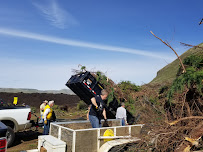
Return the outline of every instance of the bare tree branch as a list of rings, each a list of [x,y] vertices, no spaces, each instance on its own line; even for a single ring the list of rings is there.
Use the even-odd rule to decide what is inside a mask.
[[[202,19],[199,23],[200,26],[203,22],[203,17]]]
[[[152,35],[153,35],[158,39],[161,41],[170,48],[172,49],[178,58],[180,62],[183,69],[183,73],[187,72],[186,71],[186,70],[183,64],[181,59],[177,53],[171,46],[168,42],[163,41],[162,39],[158,37],[151,31],[150,31]]]
[[[192,116],[188,117],[184,117],[174,121],[170,123],[167,124],[171,125],[174,125],[179,122],[184,120],[191,119],[203,119],[203,116]]]
[[[203,47],[197,46],[192,45],[180,42],[180,44],[184,45],[185,46],[194,47],[199,48],[203,48]]]

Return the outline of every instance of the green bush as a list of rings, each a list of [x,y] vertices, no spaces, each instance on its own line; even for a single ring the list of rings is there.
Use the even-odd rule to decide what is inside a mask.
[[[202,65],[203,61],[203,56],[198,56],[192,55],[188,57],[184,60],[183,64],[189,66],[193,67],[194,68],[201,69],[199,68],[203,67],[203,63]]]
[[[82,66],[81,69],[81,71],[86,71],[86,66]]]
[[[87,107],[87,104],[82,100],[78,102],[80,103],[77,104],[77,110],[82,110],[87,109],[88,105]]]
[[[130,91],[135,91],[135,92],[140,90],[140,87],[136,85],[135,84],[130,82],[131,81],[123,81],[118,84],[118,85],[121,90],[125,93],[129,92]]]
[[[155,105],[159,104],[158,103],[158,99],[156,98],[150,97],[149,100],[149,102]]]
[[[31,111],[32,113],[36,113],[36,107],[31,107]]]
[[[169,87],[167,86],[162,86],[159,90],[159,94],[161,94],[167,91],[168,91]]]
[[[107,82],[107,77],[103,74],[101,73],[103,72],[97,71],[96,76],[97,74],[96,80],[102,84],[106,86],[107,86],[111,85]]]
[[[186,67],[186,72],[177,77],[174,81],[169,91],[167,96],[169,100],[171,100],[175,92],[181,93],[185,88],[192,89],[196,89],[198,93],[202,95],[203,85],[202,86],[203,74],[203,67],[202,69],[203,61],[203,57],[199,56],[196,56],[192,55],[184,60],[184,63],[187,68]]]
[[[129,95],[128,98],[128,100],[127,100],[129,104],[134,104],[135,102],[135,101],[131,95]]]
[[[54,110],[60,110],[59,105],[53,104],[55,105],[51,108]]]
[[[131,113],[134,115],[136,113],[135,104],[127,102],[125,103],[126,107],[130,112]]]
[[[114,100],[115,96],[115,94],[113,93],[115,93],[113,88],[111,88],[111,90],[109,94],[108,93],[107,104],[109,107],[109,103]],[[118,100],[118,102],[119,102],[119,101]]]

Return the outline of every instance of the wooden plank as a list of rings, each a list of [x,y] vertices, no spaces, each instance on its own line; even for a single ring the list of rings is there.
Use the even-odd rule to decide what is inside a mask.
[[[76,143],[75,152],[97,152],[97,130],[89,130],[85,131],[76,131]]]
[[[59,129],[58,126],[54,125],[51,124],[51,128],[50,131],[51,129],[50,134],[51,135],[55,137],[58,138],[58,133]]]
[[[129,126],[124,126],[126,127],[116,128],[116,135],[119,136],[128,136],[129,134]]]
[[[61,128],[61,140],[65,142],[66,142],[67,146],[66,150],[67,148],[67,152],[71,152],[72,150],[73,136],[73,131],[68,130],[63,128]]]
[[[140,134],[142,126],[131,126],[131,136],[134,137],[135,137]]]

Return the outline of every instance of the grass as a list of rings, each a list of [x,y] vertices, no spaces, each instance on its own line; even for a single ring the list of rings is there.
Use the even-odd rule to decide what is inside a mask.
[[[31,144],[29,145],[29,149],[37,149],[38,145],[38,143],[36,144]]]
[[[70,108],[67,113],[67,111],[57,110],[55,110],[56,118],[59,119],[75,119],[80,117],[84,117],[82,118],[86,119],[87,109],[86,107],[86,109],[82,109],[78,110],[77,107],[72,107],[74,108]]]

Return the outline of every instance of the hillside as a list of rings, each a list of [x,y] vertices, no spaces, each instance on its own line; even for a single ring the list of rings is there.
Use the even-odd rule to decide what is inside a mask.
[[[177,59],[175,60],[171,63],[166,66],[157,72],[157,75],[149,84],[153,85],[156,84],[173,83],[172,82],[176,77],[176,75],[180,66],[179,60]],[[196,55],[194,54],[198,55],[202,55],[203,53],[203,49],[199,48],[196,48],[194,47],[190,49],[181,55],[180,57],[182,60],[189,56],[193,54]],[[198,45],[202,47],[203,47],[203,43],[202,43],[200,44]]]
[[[39,90],[35,89],[19,88],[0,88],[0,92],[13,93],[44,93],[57,94],[61,94],[76,95],[69,89],[53,90]]]

